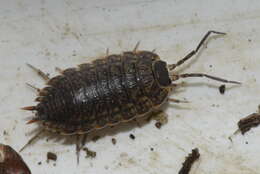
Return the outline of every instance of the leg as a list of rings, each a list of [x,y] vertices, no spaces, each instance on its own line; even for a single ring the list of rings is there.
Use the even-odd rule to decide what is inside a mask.
[[[81,149],[85,146],[87,138],[87,134],[84,134],[81,142]]]
[[[76,135],[76,152],[77,160],[77,164],[79,164],[80,148],[80,135]]]
[[[190,59],[193,55],[195,55],[204,43],[206,40],[212,33],[217,34],[225,35],[226,33],[219,32],[215,31],[208,31],[202,39],[196,48],[196,49],[192,51],[182,59],[175,64],[173,64],[169,65],[169,69],[172,70],[176,68],[176,67],[181,65],[182,64],[186,61]]]
[[[38,69],[35,67],[27,63],[27,65],[31,68],[39,75],[46,81],[50,80],[49,79],[49,75],[47,74],[46,74],[39,69]]]
[[[172,98],[168,98],[169,103],[170,102],[179,103],[189,103],[189,101],[184,100],[180,100]]]
[[[134,48],[133,52],[136,53],[137,50],[140,44],[140,42],[139,40]]]
[[[19,151],[20,152],[21,152],[29,145],[37,138],[41,135],[39,134],[42,134],[44,130],[43,129],[41,130],[26,143]]]

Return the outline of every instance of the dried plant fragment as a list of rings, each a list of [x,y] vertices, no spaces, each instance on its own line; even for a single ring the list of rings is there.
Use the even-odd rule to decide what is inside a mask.
[[[260,123],[260,113],[254,113],[252,114],[251,114],[244,118],[239,121],[238,124],[239,129],[243,135],[253,127],[257,127]]]
[[[21,156],[14,150],[9,146],[8,145],[0,144],[0,174],[31,174],[30,170],[23,160]]]
[[[187,156],[183,164],[183,165],[178,174],[189,174],[191,168],[194,162],[199,159],[200,155],[199,150],[196,148],[191,151],[193,152],[189,154],[188,157]]]

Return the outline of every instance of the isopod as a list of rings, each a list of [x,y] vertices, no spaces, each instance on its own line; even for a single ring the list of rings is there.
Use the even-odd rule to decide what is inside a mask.
[[[40,70],[30,65],[40,76],[47,81],[47,85],[42,89],[36,88],[38,92],[38,96],[35,100],[39,103],[35,106],[24,107],[23,110],[35,111],[35,116],[28,123],[38,122],[44,130],[48,130],[65,135],[78,135],[85,134],[109,126],[114,126],[122,122],[128,122],[139,117],[144,116],[151,112],[159,109],[166,102],[182,102],[179,100],[168,97],[175,86],[174,82],[181,78],[196,77],[205,77],[214,80],[226,83],[240,84],[240,82],[227,80],[201,73],[178,74],[173,71],[196,54],[206,40],[212,33],[222,35],[226,33],[214,31],[208,31],[196,48],[175,64],[168,64],[164,61],[153,51],[142,51],[138,50],[138,43],[133,51],[124,52],[121,54],[108,54],[104,57],[96,60],[91,63],[80,64],[77,68],[71,68],[60,71],[61,75],[51,78]]]

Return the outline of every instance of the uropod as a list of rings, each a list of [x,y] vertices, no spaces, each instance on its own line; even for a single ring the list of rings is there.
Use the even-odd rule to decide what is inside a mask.
[[[34,88],[38,90],[37,104],[34,106],[23,107],[24,110],[35,111],[35,116],[27,123],[38,123],[41,128],[38,134],[33,137],[27,144],[27,145],[41,133],[45,130],[49,130],[64,135],[85,135],[92,131],[98,130],[108,126],[114,126],[122,122],[126,122],[148,114],[159,109],[161,105],[168,101],[173,102],[181,102],[180,100],[169,98],[169,94],[176,85],[174,82],[182,78],[195,77],[205,77],[214,80],[226,83],[240,84],[240,82],[232,81],[217,77],[201,73],[192,73],[178,74],[173,71],[196,54],[210,34],[215,34],[224,35],[225,33],[214,31],[208,31],[196,48],[175,64],[168,64],[164,61],[153,51],[140,51],[137,44],[133,51],[124,52],[120,54],[107,55],[90,63],[81,64],[76,68],[70,68],[63,70],[59,70],[61,75],[51,78],[40,70],[28,64],[33,69],[42,77],[47,81],[46,86],[42,89]]]

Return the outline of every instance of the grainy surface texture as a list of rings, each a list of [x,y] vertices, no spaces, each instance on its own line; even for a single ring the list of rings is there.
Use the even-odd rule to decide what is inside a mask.
[[[187,99],[190,103],[168,105],[165,111],[168,116],[168,122],[160,129],[155,128],[153,121],[136,127],[136,122],[99,132],[100,139],[96,142],[88,141],[86,146],[97,153],[96,158],[88,158],[81,152],[79,166],[77,163],[73,138],[69,140],[56,136],[45,135],[21,153],[33,173],[42,174],[55,174],[59,173],[78,174],[88,173],[105,174],[128,174],[132,173],[149,174],[161,173],[166,174],[177,173],[182,166],[183,158],[194,147],[198,147],[203,158],[193,169],[193,173],[207,174],[212,173],[247,174],[257,174],[260,170],[259,162],[260,154],[259,143],[260,127],[253,129],[244,136],[238,134],[233,137],[233,144],[227,139],[237,128],[237,121],[255,111],[260,101],[259,93],[260,89],[260,52],[259,48],[260,36],[260,1],[254,0],[249,2],[241,0],[233,1],[208,1],[204,0],[196,1],[174,1],[170,0],[158,1],[149,0],[145,1],[136,0],[128,1],[111,0],[87,1],[57,0],[27,1],[16,0],[12,1],[1,1],[0,20],[0,56],[1,62],[0,115],[0,142],[19,149],[36,133],[37,124],[25,125],[33,114],[19,109],[20,107],[36,104],[32,101],[36,96],[35,92],[26,86],[26,82],[41,88],[45,86],[44,81],[25,65],[29,63],[49,73],[51,77],[56,76],[55,67],[63,69],[92,61],[97,58],[105,55],[107,47],[112,55],[133,49],[137,42],[141,41],[140,49],[145,50],[151,50],[156,49],[156,53],[164,60],[170,63],[174,63],[196,47],[199,41],[208,30],[214,30],[226,32],[226,36],[212,37],[205,48],[194,59],[183,66],[179,72],[201,72],[243,82],[242,86],[226,84],[226,95],[219,95],[218,87],[220,83],[202,78],[184,79],[185,83],[173,93],[174,98]],[[56,153],[59,158],[55,166],[46,163],[46,153],[50,151]],[[129,137],[132,132],[137,138],[133,142]],[[111,137],[117,138],[116,146],[111,143]],[[42,165],[36,164],[42,160]]]

